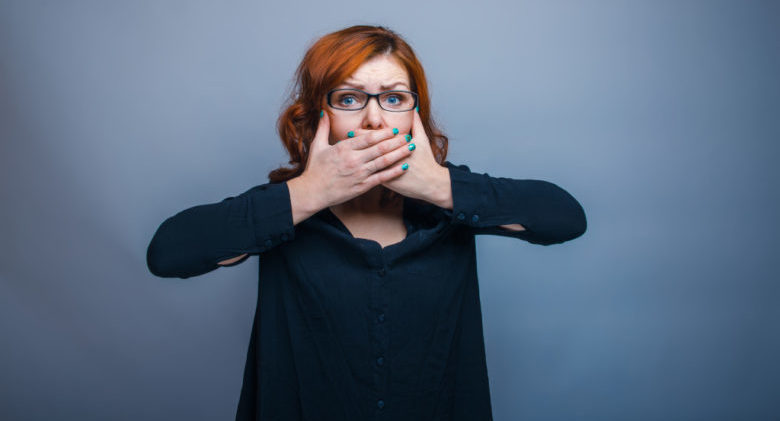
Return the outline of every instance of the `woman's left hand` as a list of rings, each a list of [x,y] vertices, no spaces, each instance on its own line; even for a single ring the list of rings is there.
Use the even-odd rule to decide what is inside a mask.
[[[401,166],[405,163],[409,166],[401,175],[381,184],[382,185],[404,196],[423,200],[443,208],[452,208],[452,199],[450,175],[448,168],[439,164],[435,159],[427,136],[418,112],[414,110],[411,134],[412,139],[407,143],[406,147],[414,143],[415,147],[408,157],[399,160],[390,166]],[[367,130],[357,129],[353,132],[357,135],[363,134]]]
[[[430,144],[418,112],[414,111],[414,117],[411,134],[412,140],[407,144],[414,144],[415,148],[408,158],[400,160],[392,165],[402,165],[406,162],[409,166],[402,175],[386,182],[382,183],[382,185],[404,196],[423,200],[441,207],[446,207],[448,202],[451,203],[451,190],[449,170],[435,160]]]

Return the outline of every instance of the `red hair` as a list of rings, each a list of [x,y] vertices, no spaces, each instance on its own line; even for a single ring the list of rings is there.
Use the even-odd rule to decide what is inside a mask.
[[[296,71],[293,89],[277,121],[277,129],[283,144],[290,157],[290,167],[280,167],[270,172],[268,176],[271,183],[287,181],[303,173],[308,156],[309,146],[315,134],[323,101],[328,92],[349,77],[366,61],[380,55],[389,55],[398,60],[408,73],[412,90],[418,94],[419,115],[437,162],[444,166],[448,148],[448,137],[438,129],[430,114],[430,98],[423,68],[409,44],[393,31],[383,26],[356,25],[322,36],[309,48]],[[383,198],[392,199],[397,193],[383,187]]]

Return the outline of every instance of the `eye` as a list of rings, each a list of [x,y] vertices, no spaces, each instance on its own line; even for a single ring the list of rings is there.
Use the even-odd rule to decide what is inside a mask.
[[[401,101],[400,97],[397,95],[390,95],[387,99],[388,102],[392,104],[397,104],[399,100],[400,101]],[[392,101],[395,100],[395,102]]]
[[[346,102],[349,100],[354,100],[354,96],[348,94],[339,98],[339,102],[344,105],[352,105],[352,103],[350,102]]]

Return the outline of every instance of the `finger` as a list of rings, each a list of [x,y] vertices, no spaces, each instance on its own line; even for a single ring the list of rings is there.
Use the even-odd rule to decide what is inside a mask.
[[[381,171],[376,172],[370,176],[366,178],[364,182],[372,187],[376,185],[381,184],[396,178],[400,176],[410,169],[404,170],[402,165],[407,162],[403,161],[400,161],[395,164]]]
[[[371,147],[359,151],[361,160],[368,162],[389,154],[395,151],[406,149],[408,146],[406,139],[406,135],[403,136],[397,135],[383,140]]]
[[[380,170],[389,166],[401,159],[409,157],[413,152],[407,147],[400,147],[402,148],[397,148],[370,161],[366,164],[371,164],[375,171]],[[406,143],[402,138],[401,140]]]
[[[426,136],[424,128],[419,112],[415,111],[413,114],[413,123],[411,133],[413,140],[415,140],[419,137],[424,137]]]
[[[311,143],[310,150],[317,150],[322,149],[329,146],[329,140],[330,129],[329,114],[323,110],[321,113],[322,115],[319,119],[318,126],[314,138]]]
[[[370,147],[382,141],[395,135],[393,128],[385,128],[387,129],[372,130],[357,129],[353,131],[356,135],[352,138],[347,140],[350,147],[356,150],[365,149]]]

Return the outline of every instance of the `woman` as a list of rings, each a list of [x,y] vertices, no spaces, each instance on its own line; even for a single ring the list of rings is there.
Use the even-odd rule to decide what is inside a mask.
[[[309,49],[297,71],[297,85],[290,105],[280,117],[278,128],[293,167],[271,171],[268,182],[218,202],[191,207],[163,221],[149,244],[147,260],[150,271],[157,276],[186,278],[242,262],[250,255],[260,256],[258,298],[236,420],[492,420],[476,268],[475,234],[501,235],[545,245],[568,241],[585,233],[586,221],[582,207],[569,193],[549,181],[492,177],[446,161],[448,140],[431,120],[429,98],[423,69],[409,45],[395,33],[381,26],[354,26],[323,36]]]

